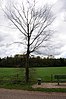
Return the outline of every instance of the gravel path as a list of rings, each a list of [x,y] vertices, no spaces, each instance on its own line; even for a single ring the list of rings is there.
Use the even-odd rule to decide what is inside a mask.
[[[30,91],[16,90],[2,89],[1,89],[0,90],[0,99],[66,99],[66,93],[51,93],[37,92]]]

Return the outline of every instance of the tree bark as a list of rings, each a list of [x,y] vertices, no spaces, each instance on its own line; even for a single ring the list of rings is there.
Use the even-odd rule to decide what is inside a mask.
[[[25,70],[26,68],[25,73],[26,83],[30,82],[29,81],[29,53],[27,51],[26,60],[26,66]]]
[[[29,24],[27,24],[27,28],[28,34],[27,33],[28,37],[27,39],[28,39],[27,45],[27,49],[26,62],[26,76],[25,74],[26,78],[26,83],[30,82],[29,81],[29,62],[30,50],[30,41],[29,28]]]

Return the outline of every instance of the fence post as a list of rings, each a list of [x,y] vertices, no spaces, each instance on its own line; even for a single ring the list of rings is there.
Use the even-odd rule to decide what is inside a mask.
[[[53,80],[53,75],[51,73],[51,83]]]

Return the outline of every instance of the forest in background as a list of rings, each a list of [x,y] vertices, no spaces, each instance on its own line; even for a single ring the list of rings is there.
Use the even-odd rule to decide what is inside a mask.
[[[44,58],[46,57],[42,58],[39,56],[35,57],[33,56],[29,58],[29,66],[32,67],[66,67],[66,59],[64,58],[58,58],[60,59],[52,58],[48,58],[50,57]],[[4,58],[0,58],[0,67],[11,67],[14,68],[12,67],[17,68],[23,67],[24,68],[26,64],[25,65],[26,61],[26,55],[20,55],[18,54],[13,57],[11,56],[12,57],[8,57],[8,56]]]

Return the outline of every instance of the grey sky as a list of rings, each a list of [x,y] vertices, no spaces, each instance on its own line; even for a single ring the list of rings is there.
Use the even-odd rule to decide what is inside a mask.
[[[53,37],[52,45],[56,46],[56,48],[52,49],[54,48],[49,49],[46,51],[42,50],[42,52],[46,52],[44,54],[46,55],[51,54],[56,56],[57,57],[66,57],[66,43],[65,45],[66,39],[66,20],[65,22],[66,18],[66,0],[45,0],[45,3],[48,3],[53,5],[53,9],[54,13],[56,16],[56,18],[53,24],[53,29],[56,31]],[[19,30],[8,28],[12,25],[11,24],[4,15],[2,11],[0,9],[0,57],[4,57],[12,55],[15,55],[17,53],[23,53],[24,51],[24,46],[22,46],[18,44],[19,45],[15,44],[11,45],[12,46],[8,46],[8,44],[16,41],[21,41],[20,36],[21,36],[18,31]],[[13,2],[18,1],[20,0],[2,0],[3,5],[7,4],[7,2],[9,2],[8,4],[10,4],[10,1],[15,1]],[[42,0],[38,1],[42,4],[43,4],[44,0]]]

